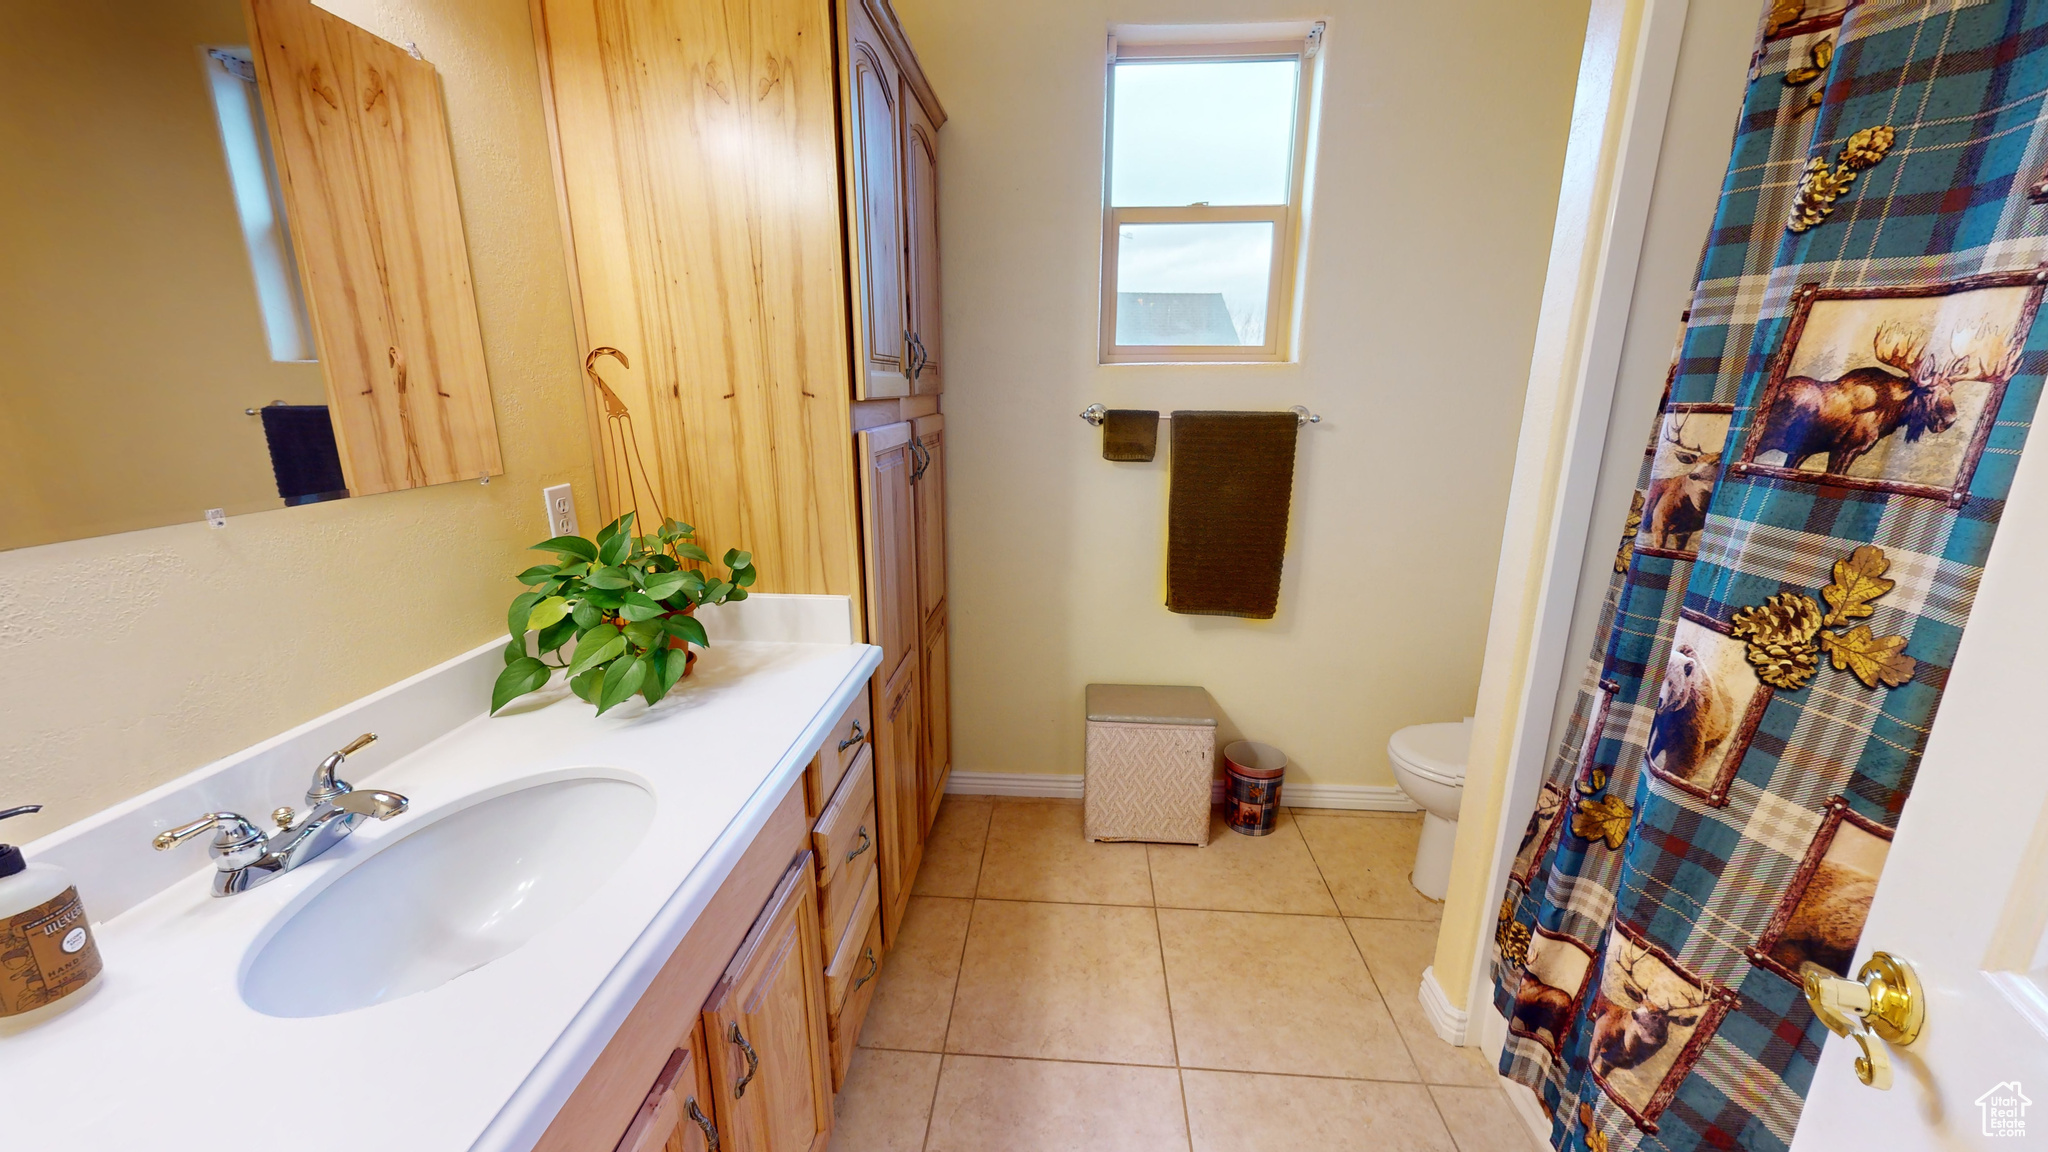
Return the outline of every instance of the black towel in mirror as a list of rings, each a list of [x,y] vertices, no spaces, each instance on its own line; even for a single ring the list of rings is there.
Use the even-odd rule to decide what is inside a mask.
[[[1155,410],[1106,410],[1102,425],[1102,453],[1105,460],[1124,462],[1149,462],[1155,458],[1160,414]]]
[[[1167,606],[1172,612],[1270,619],[1276,612],[1286,538],[1299,419],[1292,412],[1176,412],[1172,414]]]
[[[348,497],[328,408],[323,405],[294,405],[274,404],[259,409],[279,495],[290,506]]]

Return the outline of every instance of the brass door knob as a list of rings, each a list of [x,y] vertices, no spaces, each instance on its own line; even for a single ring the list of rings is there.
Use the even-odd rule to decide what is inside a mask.
[[[1891,1069],[1887,1045],[1909,1046],[1916,1040],[1924,1023],[1925,999],[1919,980],[1909,963],[1879,950],[1862,965],[1855,979],[1843,979],[1810,961],[1801,966],[1802,983],[1806,1001],[1823,1024],[1838,1035],[1855,1040],[1862,1052],[1854,1064],[1861,1083],[1883,1090],[1891,1086]]]

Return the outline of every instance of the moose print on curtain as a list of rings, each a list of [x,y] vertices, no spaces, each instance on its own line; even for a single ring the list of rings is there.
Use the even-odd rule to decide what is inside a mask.
[[[1846,975],[1926,740],[2048,366],[2048,325],[2036,325],[2048,258],[2048,0],[1776,0],[1767,9],[1725,180],[1605,601],[1595,654],[1509,875],[1495,936],[1496,1004],[1510,1023],[1502,1071],[1537,1091],[1560,1149],[1782,1149],[1789,1146],[1826,1032],[1802,999],[1798,973],[1808,963]]]

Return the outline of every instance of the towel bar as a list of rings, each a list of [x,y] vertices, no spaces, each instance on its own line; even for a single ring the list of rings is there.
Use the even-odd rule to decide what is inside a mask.
[[[1103,423],[1107,410],[1104,405],[1097,403],[1089,406],[1079,414],[1080,418],[1091,425],[1099,427]],[[1320,424],[1322,418],[1302,405],[1294,405],[1289,408],[1297,417],[1298,425]],[[1163,415],[1159,418],[1163,421],[1171,421],[1171,415]]]

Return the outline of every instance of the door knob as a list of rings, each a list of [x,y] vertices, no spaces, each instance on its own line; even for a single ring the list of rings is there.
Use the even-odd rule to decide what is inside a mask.
[[[1842,979],[1810,961],[1800,967],[1806,1001],[1823,1024],[1838,1035],[1855,1040],[1863,1053],[1854,1063],[1860,1082],[1881,1090],[1891,1086],[1891,1067],[1887,1045],[1909,1046],[1917,1038],[1924,1023],[1925,997],[1916,974],[1908,963],[1883,951],[1874,952],[1852,979]]]

